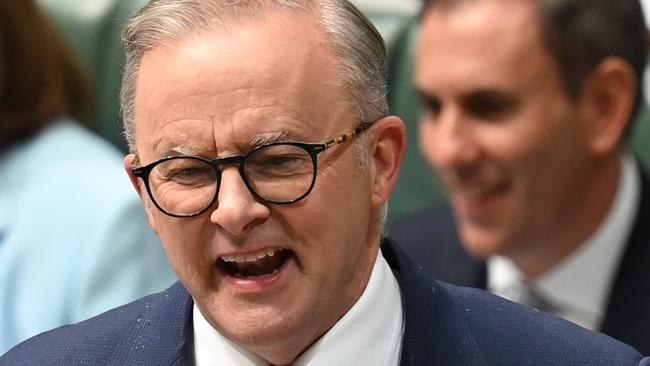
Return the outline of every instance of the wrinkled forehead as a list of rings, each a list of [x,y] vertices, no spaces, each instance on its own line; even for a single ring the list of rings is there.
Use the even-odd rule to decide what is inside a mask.
[[[271,16],[259,17],[235,27],[215,27],[195,32],[172,44],[154,48],[146,52],[142,60],[137,81],[135,101],[136,109],[135,118],[136,140],[138,145],[147,138],[167,134],[166,130],[183,131],[189,125],[180,122],[191,121],[192,130],[203,126],[206,131],[259,134],[293,131],[305,134],[311,131],[320,138],[323,131],[334,130],[352,116],[352,109],[328,40],[312,16],[308,13],[289,10],[277,10]]]

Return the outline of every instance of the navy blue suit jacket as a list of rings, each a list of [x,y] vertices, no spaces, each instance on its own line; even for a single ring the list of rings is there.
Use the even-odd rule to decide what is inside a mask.
[[[620,264],[614,280],[600,331],[631,345],[645,355],[650,355],[650,180],[644,171],[641,178],[641,200],[638,212]],[[390,223],[389,232],[396,241],[415,260],[415,264],[437,279],[458,285],[485,289],[487,285],[486,262],[470,257],[463,249],[457,234],[457,229],[450,208],[430,209]]]
[[[430,279],[414,266],[402,251],[389,241],[385,241],[382,246],[383,253],[399,282],[404,304],[405,322],[401,365],[416,366],[441,365],[495,365],[537,365],[541,366],[564,365],[579,366],[650,365],[650,360],[642,358],[634,349],[602,334],[591,332],[562,320],[507,301],[478,289],[460,288]],[[0,366],[50,365],[157,365],[192,365],[192,299],[182,284],[177,283],[164,292],[147,297],[75,325],[65,326],[42,334],[20,344],[0,358]]]

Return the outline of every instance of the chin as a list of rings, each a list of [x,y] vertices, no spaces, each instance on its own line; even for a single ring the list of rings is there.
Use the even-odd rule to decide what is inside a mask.
[[[481,259],[486,259],[493,255],[498,255],[503,252],[506,246],[505,242],[500,236],[485,230],[481,230],[462,228],[460,234],[462,244],[468,253],[474,257]]]
[[[222,331],[225,336],[247,350],[254,353],[270,362],[274,364],[289,364],[306,348],[312,343],[303,336],[297,336],[297,324],[287,322],[271,321],[263,321],[251,319],[237,321],[237,318],[231,318],[226,326],[232,331],[228,332]]]
[[[288,339],[296,330],[296,319],[286,317],[286,311],[277,311],[271,308],[260,306],[261,307],[235,312],[216,309],[211,315],[217,322],[217,328],[226,336],[248,349],[271,347],[279,341],[277,340]],[[229,316],[223,317],[224,314]]]

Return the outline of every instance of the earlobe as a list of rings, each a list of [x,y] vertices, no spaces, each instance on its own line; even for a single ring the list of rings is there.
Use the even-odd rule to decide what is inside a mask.
[[[587,133],[589,147],[592,153],[599,156],[607,155],[617,150],[620,146],[631,118],[636,97],[637,81],[634,71],[628,63],[619,58],[610,57],[600,63],[585,82],[581,98],[585,126]]]
[[[374,142],[372,145],[372,155],[374,176],[372,195],[372,202],[374,207],[379,208],[387,201],[394,187],[398,177],[406,145],[406,132],[404,124],[400,118],[393,116],[388,116],[377,121],[373,127]]]

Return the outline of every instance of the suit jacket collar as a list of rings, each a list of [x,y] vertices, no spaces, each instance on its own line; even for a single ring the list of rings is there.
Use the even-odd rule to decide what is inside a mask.
[[[601,331],[625,342],[631,344],[643,354],[650,354],[650,341],[648,341],[648,332],[650,328],[650,314],[648,310],[650,306],[650,266],[648,262],[650,258],[650,180],[645,172],[641,168],[641,200],[631,235],[627,241],[626,248],[612,288],[605,318],[601,327]]]
[[[382,244],[382,250],[398,281],[402,295],[405,320],[405,331],[402,346],[401,366],[432,365],[442,363],[452,365],[470,364],[470,360],[481,360],[482,356],[463,315],[458,309],[448,291],[437,282],[429,278],[422,269],[415,266],[401,248],[387,239]]]

